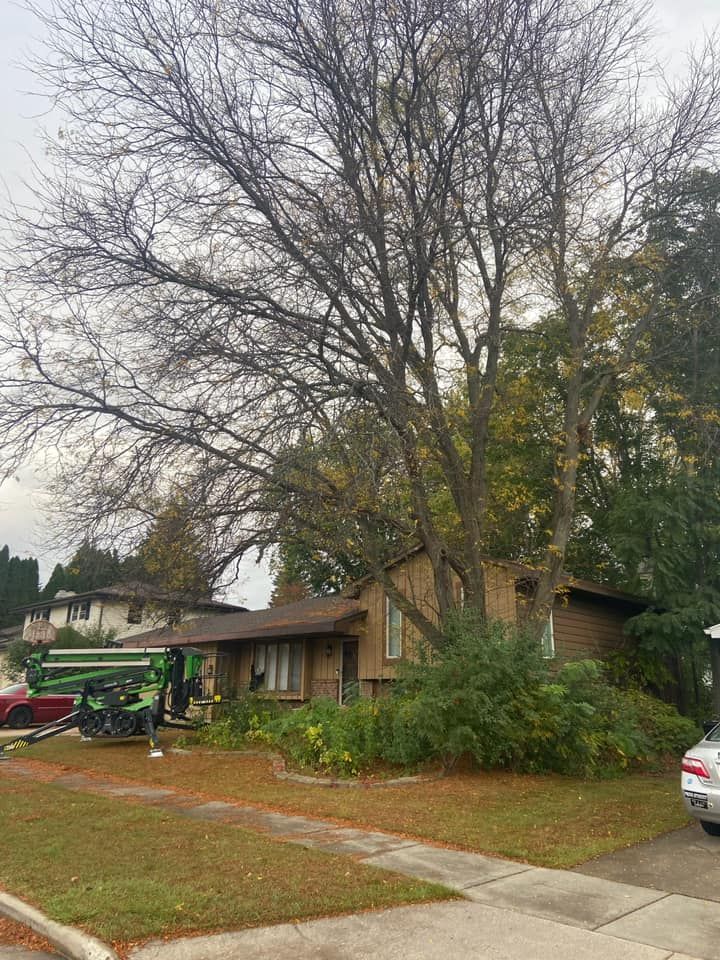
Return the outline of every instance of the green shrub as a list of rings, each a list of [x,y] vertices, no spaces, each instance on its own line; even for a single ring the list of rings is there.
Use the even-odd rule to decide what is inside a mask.
[[[406,663],[401,672],[402,695],[416,701],[406,715],[413,718],[414,736],[429,750],[429,759],[440,759],[448,770],[460,756],[468,753],[482,767],[506,766],[512,758],[528,690],[536,688],[546,677],[546,668],[538,644],[525,633],[502,621],[485,621],[467,612],[457,617],[448,625],[448,641],[440,653],[422,650],[418,663]]]
[[[247,693],[243,696],[227,704],[220,704],[212,721],[207,724],[201,724],[196,733],[197,742],[223,749],[241,749],[248,746],[248,742],[263,743],[272,743],[272,737],[265,731],[279,711],[276,703],[253,693]]]
[[[541,772],[549,771],[582,776],[613,776],[631,767],[639,768],[656,766],[666,755],[679,755],[698,738],[699,732],[693,722],[681,716],[675,708],[641,692],[619,689],[603,679],[603,665],[595,661],[578,661],[565,664],[558,673],[554,683],[541,685],[536,689],[528,691],[527,704],[523,727],[525,738],[519,745],[513,760],[516,768]]]
[[[383,760],[407,770],[415,769],[419,765],[435,758],[435,751],[423,728],[423,715],[426,710],[427,701],[418,697],[397,692],[381,702],[378,715],[379,737],[382,744],[381,755]]]
[[[360,700],[349,706],[340,707],[333,699],[318,698],[300,708],[275,718],[268,728],[285,756],[295,765],[341,776],[357,775],[383,757],[382,726],[380,715],[387,706],[384,701]]]
[[[680,755],[700,735],[694,724],[669,706],[641,692],[621,689],[606,681],[602,664],[591,660],[566,663],[551,680],[537,641],[504,622],[484,622],[469,614],[459,615],[448,628],[448,641],[442,651],[420,650],[418,662],[403,664],[391,696],[378,700],[361,700],[342,708],[333,699],[319,698],[297,709],[283,709],[253,693],[240,698],[199,734],[200,741],[226,748],[239,748],[250,742],[273,743],[293,766],[336,776],[357,776],[384,762],[408,770],[427,762],[440,762],[449,770],[461,756],[470,756],[481,768],[502,768],[592,777],[617,775],[628,768],[653,767],[669,754]]]
[[[504,623],[482,623],[463,615],[453,625],[447,647],[438,654],[425,653],[417,664],[408,664],[404,669],[384,753],[385,759],[406,764],[440,759],[447,770],[465,753],[483,768],[507,767],[519,770],[594,777],[618,775],[628,768],[652,768],[669,755],[679,755],[700,736],[694,723],[680,715],[675,708],[639,691],[623,690],[606,681],[603,664],[592,660],[569,662],[550,681],[536,641]]]

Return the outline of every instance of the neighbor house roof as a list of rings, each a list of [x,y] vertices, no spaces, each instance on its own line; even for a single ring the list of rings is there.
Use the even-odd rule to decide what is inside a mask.
[[[15,608],[13,612],[27,612],[36,609],[65,605],[89,599],[131,600],[137,602],[153,602],[167,604],[177,603],[187,607],[205,609],[209,611],[225,612],[245,611],[244,607],[208,598],[189,599],[180,593],[163,590],[150,584],[137,581],[131,581],[76,594],[70,591],[62,591],[53,598],[39,601]]]
[[[219,641],[257,639],[281,637],[302,637],[322,635],[343,634],[345,622],[365,615],[358,601],[338,595],[331,596],[306,599],[293,603],[262,610],[233,613],[186,621],[173,629],[167,628],[151,631],[124,639],[123,646],[186,645]]]

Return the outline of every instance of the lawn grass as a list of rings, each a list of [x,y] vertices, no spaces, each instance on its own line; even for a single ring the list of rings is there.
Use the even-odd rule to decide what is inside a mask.
[[[189,756],[167,752],[163,760],[148,759],[144,742],[137,740],[79,742],[76,738],[62,737],[29,750],[23,757],[151,784],[194,792],[212,798],[256,804],[290,813],[313,816],[399,833],[475,851],[517,859],[544,866],[567,867],[685,825],[688,820],[681,805],[676,774],[647,775],[633,774],[615,780],[591,781],[559,776],[535,776],[498,772],[459,773],[440,780],[404,786],[349,789],[302,785],[274,778],[268,758],[194,750]]]
[[[165,811],[74,792],[46,783],[0,777],[0,819],[4,825],[0,877],[1,887],[37,905],[57,921],[80,926],[96,936],[118,944],[154,937],[265,925],[453,896],[447,889],[366,866],[350,858],[332,855],[273,840],[263,835],[220,823],[195,822]]]

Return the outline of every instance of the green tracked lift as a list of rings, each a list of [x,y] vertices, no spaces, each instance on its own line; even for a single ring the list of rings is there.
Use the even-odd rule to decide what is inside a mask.
[[[220,696],[207,694],[206,683],[220,675],[204,670],[210,657],[195,648],[183,647],[126,649],[115,647],[98,649],[47,649],[33,653],[24,661],[29,696],[49,695],[75,695],[73,713],[0,746],[0,760],[7,759],[14,753],[77,726],[84,740],[100,736],[125,737],[145,733],[150,741],[150,757],[163,756],[156,730],[162,726],[187,728],[191,721],[186,712],[192,706],[201,706],[219,702]]]

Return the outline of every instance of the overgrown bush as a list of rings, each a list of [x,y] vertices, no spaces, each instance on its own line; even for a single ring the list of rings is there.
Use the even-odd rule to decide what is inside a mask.
[[[603,665],[592,660],[565,664],[552,679],[535,641],[506,623],[486,623],[464,614],[449,626],[447,644],[441,652],[420,650],[417,662],[404,664],[391,696],[378,700],[362,700],[342,708],[332,699],[316,699],[295,710],[281,709],[256,695],[244,697],[201,733],[201,741],[228,748],[259,742],[273,744],[296,767],[342,776],[363,774],[383,763],[407,770],[427,762],[440,762],[448,770],[462,757],[471,757],[480,768],[509,768],[533,772],[553,772],[590,777],[615,775],[629,768],[650,768],[667,755],[678,755],[699,736],[693,722],[680,716],[675,709],[642,692],[621,689],[604,680]]]
[[[502,621],[484,621],[468,612],[453,619],[447,628],[447,643],[440,652],[428,649],[420,650],[417,662],[405,664],[401,671],[399,686],[403,696],[412,700],[412,706],[407,712],[413,716],[415,737],[427,747],[431,758],[441,760],[448,770],[460,756],[468,754],[482,767],[505,766],[511,761],[527,691],[536,688],[548,675],[538,644],[529,635]]]
[[[630,768],[652,767],[669,755],[677,756],[698,738],[700,732],[692,721],[679,715],[675,708],[639,691],[619,689],[604,679],[602,663],[587,660],[567,663],[558,672],[554,680],[527,691],[521,735],[516,744],[512,764],[515,768],[540,772],[550,771],[581,776],[611,776]]]
[[[218,706],[213,721],[207,724],[201,722],[196,733],[196,740],[201,743],[226,749],[241,749],[247,747],[250,740],[268,743],[273,742],[272,737],[267,733],[266,729],[278,711],[275,701],[264,699],[255,693],[248,693],[238,699]]]
[[[298,709],[277,716],[268,726],[268,730],[289,760],[296,766],[315,769],[341,776],[356,775],[383,758],[383,726],[379,715],[389,707],[385,701],[360,700],[347,707],[341,707],[333,700],[321,697]]]

